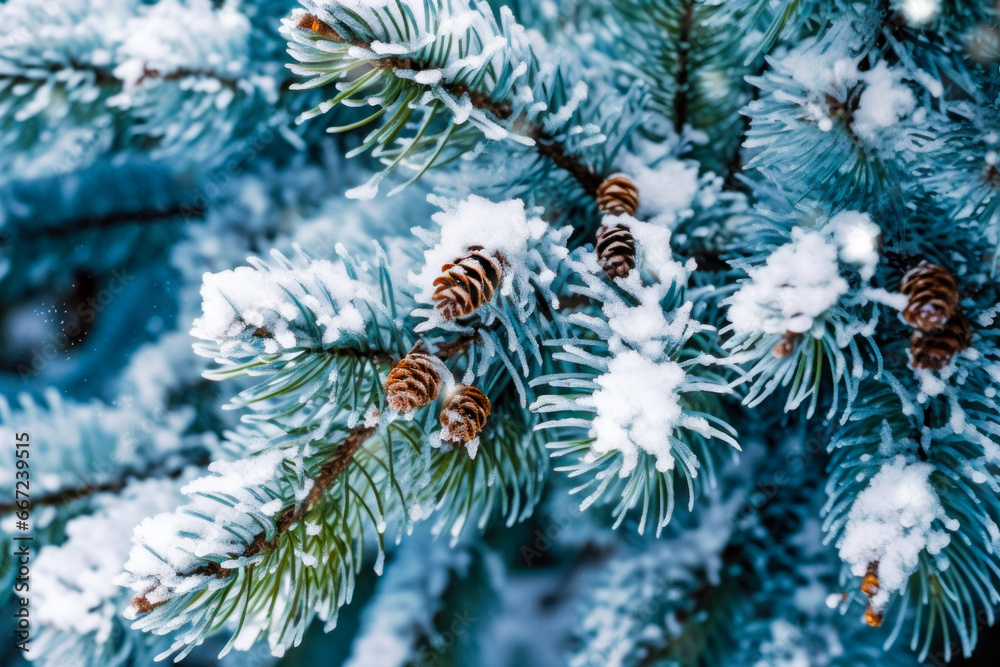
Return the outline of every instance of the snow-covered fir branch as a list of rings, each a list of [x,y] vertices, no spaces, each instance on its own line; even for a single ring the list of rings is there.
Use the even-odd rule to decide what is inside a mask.
[[[1000,606],[1000,454],[997,250],[1000,246],[999,15],[993,3],[952,0],[567,0],[63,0],[6,0],[0,17],[0,387],[0,435],[30,432],[31,453],[1,467],[9,488],[31,472],[32,594],[32,658],[47,665],[141,665],[158,657],[197,664],[389,664],[758,665],[942,664],[975,651]],[[13,596],[12,544],[22,507],[1,498],[0,580]]]

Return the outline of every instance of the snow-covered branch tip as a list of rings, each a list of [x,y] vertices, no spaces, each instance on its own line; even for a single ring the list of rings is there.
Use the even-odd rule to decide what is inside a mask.
[[[262,531],[256,535],[248,547],[242,553],[230,555],[234,559],[238,558],[247,559],[275,548],[282,535],[292,526],[298,522],[318,503],[325,492],[340,475],[346,471],[354,455],[376,431],[377,427],[363,424],[354,428],[336,449],[332,458],[324,465],[312,479],[313,483],[308,493],[300,503],[284,507],[278,515],[273,533],[269,538],[266,531]],[[211,561],[183,575],[186,576],[208,576],[221,579],[229,577],[236,573],[237,569],[223,567],[221,562]],[[150,601],[145,593],[132,598],[131,607],[134,614],[145,614],[168,601],[167,599]],[[250,563],[249,568],[255,567]]]

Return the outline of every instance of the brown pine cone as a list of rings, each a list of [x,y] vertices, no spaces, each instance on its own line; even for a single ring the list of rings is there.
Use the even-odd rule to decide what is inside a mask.
[[[909,301],[903,312],[903,317],[910,325],[922,331],[929,332],[941,328],[957,309],[959,298],[956,281],[948,270],[940,266],[921,261],[919,265],[905,274],[899,290],[908,297]]]
[[[485,426],[491,410],[491,404],[488,398],[478,388],[464,385],[455,388],[446,398],[439,418],[442,428],[442,439],[454,443],[465,443],[471,441],[479,435]]]
[[[884,618],[884,613],[882,612],[875,611],[870,604],[865,610],[865,622],[871,627],[879,627],[883,624]]]
[[[616,224],[612,226],[602,225],[597,232],[596,250],[599,264],[609,278],[626,277],[635,266],[636,258],[634,237],[628,227],[622,224]]]
[[[392,368],[388,375],[385,385],[387,401],[390,408],[402,413],[407,413],[429,404],[437,398],[440,385],[440,376],[436,368],[436,362],[430,355],[412,351]]]
[[[860,588],[863,593],[870,598],[874,596],[878,593],[880,586],[879,580],[877,575],[878,561],[868,564],[868,570],[863,579]]]
[[[603,212],[613,215],[629,214],[634,216],[638,207],[638,190],[634,183],[624,174],[614,174],[603,181],[597,188],[596,197],[599,209]]]
[[[446,264],[442,267],[442,275],[434,280],[433,285],[437,287],[432,298],[442,316],[448,320],[469,315],[486,302],[490,301],[501,281],[503,274],[503,261],[499,255],[490,255],[483,252],[482,246],[473,246],[465,256],[456,259],[454,263]]]
[[[911,366],[916,369],[939,370],[948,364],[955,355],[969,346],[971,337],[969,321],[963,313],[956,311],[940,330],[931,332],[915,331],[911,338]]]

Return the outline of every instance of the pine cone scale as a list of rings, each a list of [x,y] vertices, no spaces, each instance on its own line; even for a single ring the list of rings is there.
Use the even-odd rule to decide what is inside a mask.
[[[971,336],[970,324],[967,318],[962,312],[956,312],[944,325],[941,329],[931,332],[915,331],[911,338],[911,352],[913,369],[938,370],[948,365],[956,354],[969,347]]]
[[[479,247],[472,247],[468,254],[452,263],[442,266],[442,275],[436,278],[432,283],[435,288],[432,299],[441,315],[448,320],[469,315],[484,304],[492,299],[503,276],[502,258],[498,255],[484,254]]]
[[[418,352],[411,352],[392,368],[384,385],[389,407],[399,412],[406,413],[427,405],[434,401],[438,396],[441,379],[436,367],[436,361],[429,355]]]
[[[627,215],[634,216],[637,210],[639,201],[637,187],[625,174],[614,174],[603,181],[599,186],[596,193],[596,197],[599,209],[603,212],[612,215]]]
[[[912,326],[924,332],[934,331],[942,327],[957,310],[959,297],[956,281],[949,271],[943,267],[923,261],[905,275],[899,290],[910,299],[903,311],[903,317]]]
[[[622,224],[616,224],[611,226],[604,225],[598,230],[596,248],[599,264],[609,278],[626,277],[635,266],[635,240],[629,228]]]

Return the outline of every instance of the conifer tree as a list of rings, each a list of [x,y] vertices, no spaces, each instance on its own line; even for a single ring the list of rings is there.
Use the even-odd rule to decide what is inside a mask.
[[[432,665],[566,664],[570,666],[942,664],[972,655],[1000,605],[1000,346],[997,278],[1000,21],[993,3],[970,0],[594,0],[560,3],[489,0],[72,0],[0,2],[0,258],[1,439],[31,434],[33,611],[37,629],[28,658],[44,665],[259,664]],[[2,501],[4,604],[14,596],[17,504]],[[20,479],[13,447],[4,447],[5,489]]]

